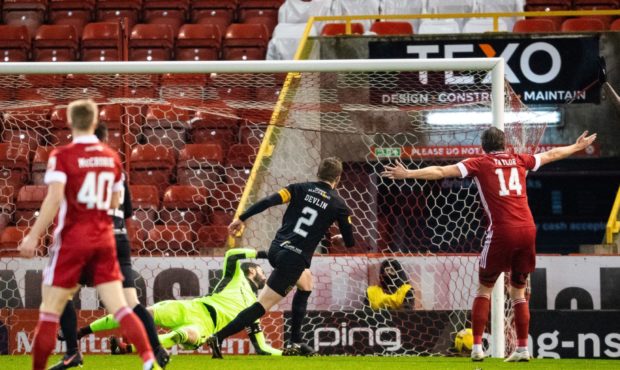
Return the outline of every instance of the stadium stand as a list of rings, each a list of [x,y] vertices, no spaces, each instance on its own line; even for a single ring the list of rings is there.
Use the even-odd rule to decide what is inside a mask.
[[[19,189],[16,201],[16,209],[14,218],[16,226],[31,226],[35,221],[42,202],[47,193],[47,185],[25,185]]]
[[[34,157],[32,161],[32,170],[31,174],[32,178],[33,185],[44,185],[44,176],[47,168],[47,164],[49,156],[54,147],[50,146],[40,146],[36,149]]]
[[[382,22],[376,22],[371,25],[370,31],[378,35],[410,35],[414,33],[413,26],[408,22],[397,22],[386,21]]]
[[[16,257],[20,255],[17,251],[17,247],[19,243],[23,238],[29,230],[27,227],[23,227],[9,226],[2,231],[0,235],[0,257]]]
[[[12,186],[16,192],[20,187],[28,182],[29,178],[29,167],[30,163],[29,158],[29,149],[27,145],[16,145],[7,142],[3,143],[0,143],[0,166],[2,170],[0,173],[0,181],[5,185]]]
[[[137,24],[132,29],[129,41],[129,60],[134,61],[152,61],[171,60],[173,51],[174,37],[173,28],[166,24]]]
[[[122,19],[126,20],[127,29],[131,30],[135,24],[137,24],[140,17],[142,2],[141,0],[97,0],[97,7],[96,20],[103,22],[117,22]]]
[[[36,31],[44,22],[47,8],[46,4],[46,0],[28,0],[24,1],[16,0],[5,0],[2,5],[2,19],[4,24],[8,25],[25,26],[28,30],[31,36],[35,35]]]
[[[162,208],[159,213],[161,221],[169,226],[182,225],[189,226],[192,231],[196,232],[206,223],[205,212],[204,212],[207,205],[207,188],[188,185],[176,185],[168,188],[164,194]]]
[[[129,162],[130,164],[130,175],[132,180],[132,184],[139,185],[153,185],[157,187],[161,195],[170,184],[171,178],[176,162],[173,150],[166,147],[146,144],[144,145],[137,145],[132,149]]]
[[[341,36],[346,34],[346,23],[328,23],[323,26],[321,32],[321,36]],[[360,35],[364,34],[364,24],[356,22],[351,24],[351,35]]]
[[[31,39],[28,33],[27,27],[22,25],[18,26],[6,25],[0,25],[0,52],[2,55],[2,61],[7,62],[15,61],[13,62],[28,61],[31,47]]]
[[[73,61],[78,60],[79,41],[75,26],[63,24],[65,25],[43,25],[38,28],[34,38],[33,51],[33,60],[38,61]]]
[[[573,18],[565,20],[562,24],[561,30],[565,32],[592,32],[605,31],[607,28],[602,20],[595,18]]]
[[[224,37],[223,48],[223,59],[228,60],[258,60],[265,59],[268,41],[269,41],[268,30],[265,25],[257,24],[231,24],[227,29]]]
[[[559,31],[556,27],[556,23],[549,19],[545,18],[545,19],[534,18],[532,19],[526,19],[518,20],[513,27],[513,32],[522,33],[550,32],[555,32]]]
[[[177,180],[179,184],[208,188],[212,188],[217,184],[221,182],[221,167],[224,162],[222,147],[218,144],[188,144],[179,152],[179,160],[177,166]]]
[[[81,57],[83,61],[119,61],[123,60],[123,42],[121,36],[121,29],[119,23],[111,22],[99,22],[95,23],[90,23],[85,26],[82,33],[81,52]]]
[[[221,34],[220,30],[216,25],[210,24],[185,24],[180,28],[175,47],[175,56],[176,60],[218,60],[221,47]]]
[[[494,24],[493,19],[489,18],[472,18],[465,21],[462,31],[464,33],[475,33],[494,32]],[[503,32],[508,32],[509,28],[508,24],[502,19],[498,19],[498,31]]]

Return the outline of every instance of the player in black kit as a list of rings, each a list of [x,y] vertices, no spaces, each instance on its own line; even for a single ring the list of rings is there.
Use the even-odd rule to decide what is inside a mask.
[[[207,340],[207,344],[212,348],[213,358],[221,358],[221,342],[226,338],[238,332],[261,317],[275,305],[281,301],[298,282],[304,271],[310,267],[312,257],[318,244],[333,223],[338,222],[341,234],[337,239],[342,238],[347,247],[354,246],[350,212],[342,198],[338,194],[335,189],[339,182],[342,171],[342,162],[335,158],[326,158],[320,163],[317,175],[319,181],[293,184],[282,189],[278,192],[259,201],[252,206],[229,226],[230,233],[234,235],[244,227],[244,222],[251,217],[273,206],[288,203],[281,226],[276,235],[268,252],[268,259],[274,269],[260,294],[256,303],[244,310],[231,322]]]
[[[117,256],[121,272],[124,278],[123,285],[123,291],[129,305],[142,322],[148,335],[150,343],[159,365],[164,369],[169,360],[169,353],[160,345],[153,319],[143,305],[139,302],[135,285],[135,279],[131,262],[131,249],[126,229],[125,220],[133,216],[133,211],[129,189],[126,181],[124,181],[124,189],[121,195],[121,203],[118,209],[109,210],[109,214],[113,222]],[[60,318],[61,332],[58,339],[66,341],[67,351],[62,360],[47,370],[61,370],[82,365],[82,356],[78,349],[77,317],[72,300],[69,300]],[[107,142],[108,136],[107,126],[100,122],[95,130],[95,134],[100,141]],[[111,341],[111,349],[113,354],[119,354],[118,347],[115,342]],[[81,281],[81,285],[86,285],[89,281]],[[81,337],[91,333],[81,333]]]

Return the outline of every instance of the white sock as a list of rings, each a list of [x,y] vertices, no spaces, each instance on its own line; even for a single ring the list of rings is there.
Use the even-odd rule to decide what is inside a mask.
[[[482,344],[474,344],[472,347],[472,352],[481,352],[483,351]]]
[[[528,350],[528,348],[526,347],[517,347],[516,351],[519,352],[524,352]]]
[[[143,363],[143,370],[151,370],[154,362],[154,360],[152,359]]]

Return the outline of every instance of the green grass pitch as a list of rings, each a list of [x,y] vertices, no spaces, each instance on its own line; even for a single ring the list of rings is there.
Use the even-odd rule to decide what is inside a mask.
[[[578,360],[564,359],[560,360],[544,359],[535,359],[528,363],[505,363],[497,359],[488,359],[480,363],[473,363],[467,358],[421,357],[347,357],[341,356],[319,357],[275,357],[253,356],[228,356],[223,360],[213,360],[207,355],[182,355],[173,357],[166,370],[187,369],[206,369],[213,370],[224,369],[263,370],[267,369],[298,370],[314,369],[327,370],[339,370],[388,369],[392,370],[401,369],[481,370],[490,369],[576,369],[620,369],[620,360]],[[92,355],[86,357],[83,369],[129,370],[136,369],[141,369],[140,363],[136,356],[124,356]],[[30,356],[0,356],[0,370],[28,370],[30,366]],[[49,360],[50,365],[58,361],[59,356],[54,356]]]

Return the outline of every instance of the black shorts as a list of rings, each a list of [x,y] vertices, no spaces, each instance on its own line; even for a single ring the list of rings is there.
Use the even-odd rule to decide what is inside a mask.
[[[268,286],[277,293],[284,297],[294,287],[306,268],[306,264],[304,258],[300,255],[283,248],[277,245],[272,245],[268,253],[268,259],[271,265],[274,269],[267,281]]]
[[[135,288],[135,277],[132,269],[131,258],[131,248],[130,243],[126,234],[115,234],[116,249],[119,266],[124,279],[122,284],[123,288]],[[92,285],[92,282],[84,276],[80,280],[80,284],[84,286]]]

